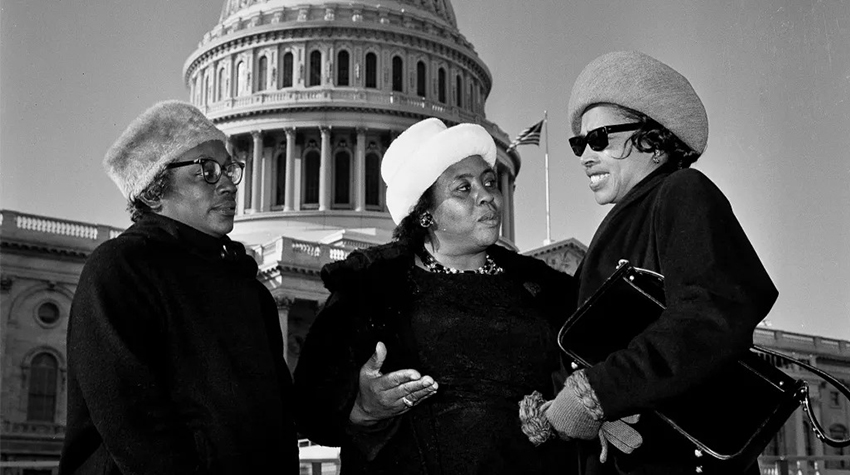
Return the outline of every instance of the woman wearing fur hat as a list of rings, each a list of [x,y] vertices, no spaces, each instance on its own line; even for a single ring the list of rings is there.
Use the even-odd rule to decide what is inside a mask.
[[[342,474],[518,474],[571,473],[576,464],[568,445],[559,440],[536,447],[523,433],[516,408],[523,395],[538,390],[551,399],[554,394],[550,375],[560,367],[555,335],[574,299],[572,277],[549,268],[546,264],[496,245],[499,235],[502,200],[495,171],[496,149],[492,137],[479,125],[462,124],[449,128],[433,117],[411,126],[394,141],[384,156],[381,173],[387,185],[386,203],[397,226],[392,243],[352,253],[345,261],[327,265],[321,275],[331,294],[307,336],[295,373],[299,431],[317,443],[341,447]]]
[[[576,274],[579,280],[579,302],[585,301],[614,270],[620,259],[664,275],[667,307],[658,320],[633,339],[626,349],[614,352],[603,362],[572,374],[545,414],[562,438],[594,439],[601,423],[649,411],[705,381],[750,348],[754,327],[766,316],[778,294],[723,194],[704,174],[688,167],[704,152],[708,136],[706,109],[686,78],[668,66],[640,52],[615,52],[598,57],[583,70],[572,89],[568,113],[574,137],[569,140],[598,203],[614,205],[599,227]],[[585,473],[656,474],[692,474],[700,463],[691,444],[652,416],[643,418],[634,426],[643,437],[643,445],[629,455],[614,452],[614,462],[588,469]],[[749,473],[758,473],[758,466],[752,466]]]
[[[291,474],[298,473],[298,447],[292,411],[292,381],[283,357],[283,344],[275,302],[267,288],[257,280],[257,265],[242,246],[226,236],[233,229],[236,187],[242,178],[243,164],[234,161],[225,148],[226,136],[193,105],[177,100],[157,103],[134,120],[108,152],[103,164],[128,201],[133,225],[119,236],[100,245],[87,259],[75,293],[68,326],[68,407],[67,426],[59,468],[61,474],[144,474],[159,475],[268,473]]]

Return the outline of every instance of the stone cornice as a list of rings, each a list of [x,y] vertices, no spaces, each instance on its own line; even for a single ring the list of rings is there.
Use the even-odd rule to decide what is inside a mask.
[[[85,260],[91,253],[91,251],[75,249],[38,243],[30,243],[4,240],[0,242],[0,249],[6,251],[28,253],[43,254],[67,258],[71,258],[75,260]]]

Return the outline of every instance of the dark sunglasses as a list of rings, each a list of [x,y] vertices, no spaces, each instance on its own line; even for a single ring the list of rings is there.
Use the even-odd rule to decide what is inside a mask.
[[[202,175],[205,181],[210,184],[216,184],[220,179],[222,174],[226,174],[234,185],[238,185],[241,181],[245,164],[235,161],[228,162],[224,167],[214,159],[207,157],[203,157],[194,160],[170,163],[166,168],[171,169],[196,164],[200,164],[202,171]]]
[[[599,127],[590,131],[584,136],[576,136],[569,139],[570,146],[576,156],[581,157],[585,149],[585,146],[589,146],[591,150],[599,152],[605,149],[609,145],[608,136],[610,133],[637,130],[644,124],[640,123],[628,123],[615,125]]]

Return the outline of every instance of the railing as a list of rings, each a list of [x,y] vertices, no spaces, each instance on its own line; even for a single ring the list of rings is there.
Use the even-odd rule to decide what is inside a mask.
[[[314,242],[302,241],[281,236],[273,241],[252,248],[259,261],[258,265],[262,268],[281,263],[318,271],[323,265],[344,259],[353,248],[333,246]]]
[[[850,341],[841,340],[810,335],[799,334],[780,330],[776,330],[764,328],[756,328],[754,332],[754,342],[759,345],[765,345],[780,351],[786,350],[808,352],[821,353],[850,356]]]
[[[313,103],[327,103],[363,106],[393,106],[406,111],[431,116],[436,116],[456,122],[469,122],[481,124],[495,137],[507,143],[511,139],[496,124],[485,119],[482,114],[478,114],[473,111],[415,96],[393,92],[353,88],[314,88],[255,92],[251,94],[204,104],[196,104],[209,117],[215,119],[234,113],[252,109],[259,105],[275,106],[298,105]]]
[[[60,424],[41,422],[15,422],[4,420],[2,423],[2,432],[5,434],[42,435],[55,436],[64,436],[65,430],[65,426]]]
[[[66,245],[76,245],[93,248],[100,243],[112,238],[121,233],[123,229],[107,226],[47,217],[6,210],[0,210],[0,231],[4,239],[32,241],[49,244]]]
[[[822,456],[761,456],[758,461],[762,475],[850,475],[850,455],[826,455]]]

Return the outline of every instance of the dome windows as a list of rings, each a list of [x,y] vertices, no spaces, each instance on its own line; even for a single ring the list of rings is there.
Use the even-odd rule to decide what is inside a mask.
[[[309,56],[309,68],[308,87],[321,86],[322,55],[322,53],[317,50],[313,50]]]
[[[392,59],[392,90],[396,92],[403,92],[403,61],[401,57],[396,55]]]
[[[283,56],[282,84],[282,87],[287,88],[293,86],[293,68],[294,64],[293,59],[293,53],[288,51]]]
[[[416,69],[417,85],[417,95],[423,98],[427,96],[427,73],[426,66],[424,62],[420,60],[417,63]]]
[[[259,58],[258,64],[257,79],[257,91],[264,91],[267,87],[268,61],[267,57],[264,55]]]
[[[365,88],[377,88],[377,56],[374,52],[370,52],[366,54],[365,61]]]
[[[349,52],[345,50],[340,50],[337,55],[337,60],[336,64],[337,68],[337,77],[336,86],[350,86],[350,57]]]

